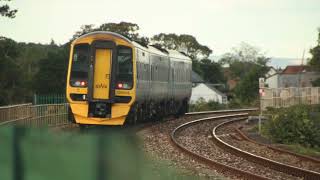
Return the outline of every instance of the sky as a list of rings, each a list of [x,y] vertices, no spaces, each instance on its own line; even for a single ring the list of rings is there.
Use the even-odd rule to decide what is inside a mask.
[[[136,23],[141,27],[139,33],[148,37],[160,33],[190,34],[196,37],[200,43],[209,46],[213,51],[213,55],[218,56],[230,52],[231,48],[239,46],[242,41],[257,47],[269,57],[301,58],[305,48],[307,57],[311,56],[308,52],[310,48],[316,45],[317,37],[317,29],[320,25],[320,0],[163,0],[159,1],[147,0],[45,0],[14,0],[8,4],[19,10],[15,18],[11,19],[0,17],[0,36],[8,37],[20,42],[32,42],[49,43],[51,39],[60,44],[67,42],[80,27],[85,24],[93,24],[98,25],[108,22],[119,22],[124,21]]]

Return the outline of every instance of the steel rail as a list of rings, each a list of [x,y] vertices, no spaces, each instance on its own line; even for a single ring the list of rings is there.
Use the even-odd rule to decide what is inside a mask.
[[[218,128],[219,129],[226,125],[236,122],[241,121],[241,119],[235,119],[237,120],[232,120],[220,123],[220,124],[214,127],[212,131],[213,141],[220,147],[231,153],[235,154],[238,156],[258,164],[269,167],[269,168],[288,174],[299,177],[301,177],[307,180],[316,180],[320,179],[320,173],[313,171],[300,168],[285,164],[272,160],[244,151],[225,142],[218,137],[217,133],[216,133]]]
[[[199,154],[189,150],[181,144],[180,144],[176,138],[177,133],[181,131],[181,130],[185,128],[193,125],[199,123],[212,120],[219,120],[227,118],[235,118],[246,119],[248,115],[248,113],[243,113],[239,114],[225,115],[212,117],[204,118],[188,122],[181,125],[177,127],[172,131],[171,136],[171,141],[175,147],[176,147],[181,151],[189,155],[206,164],[209,166],[214,168],[221,172],[228,172],[236,176],[241,176],[241,178],[252,180],[266,180],[270,178],[268,178],[245,171],[241,170],[225,164],[223,164],[217,161],[210,159]]]
[[[260,110],[257,108],[247,108],[245,109],[230,109],[224,110],[208,111],[192,112],[187,113],[184,115],[189,116],[195,115],[210,114],[216,114],[227,113],[246,112],[252,112]]]

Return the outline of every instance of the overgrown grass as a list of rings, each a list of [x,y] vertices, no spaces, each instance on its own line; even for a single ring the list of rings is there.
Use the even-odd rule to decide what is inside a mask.
[[[320,158],[320,148],[315,148],[305,147],[301,145],[297,144],[289,144],[291,145],[287,145],[283,148],[285,148],[296,153],[315,157]]]

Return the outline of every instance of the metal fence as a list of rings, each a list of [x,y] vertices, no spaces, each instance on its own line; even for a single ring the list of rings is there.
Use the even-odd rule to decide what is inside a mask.
[[[33,100],[33,104],[58,104],[67,103],[66,99],[66,95],[64,94],[48,94],[44,95],[34,94]]]
[[[288,107],[293,105],[302,104],[313,105],[320,104],[320,87],[305,87],[301,88],[295,87],[291,87],[293,88],[265,88],[264,91],[264,96],[261,97],[261,107],[264,111],[268,107],[280,108],[281,107]]]
[[[5,125],[10,124],[28,126],[37,127],[41,127],[46,126],[44,127],[60,126],[65,125],[70,123],[68,120],[68,103],[58,104],[51,104],[33,105],[30,103],[28,104],[24,104],[0,107],[0,125]]]

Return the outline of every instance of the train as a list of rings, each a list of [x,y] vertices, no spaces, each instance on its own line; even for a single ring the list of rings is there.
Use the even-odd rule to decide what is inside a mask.
[[[180,116],[188,111],[188,104],[191,94],[192,84],[191,80],[192,66],[192,61],[185,53],[174,50],[165,49],[155,45],[148,45],[137,42],[117,33],[105,31],[96,31],[80,36],[71,43],[69,62],[66,85],[66,95],[69,106],[69,120],[81,125],[117,125],[134,124],[144,121],[159,120],[171,115]]]

